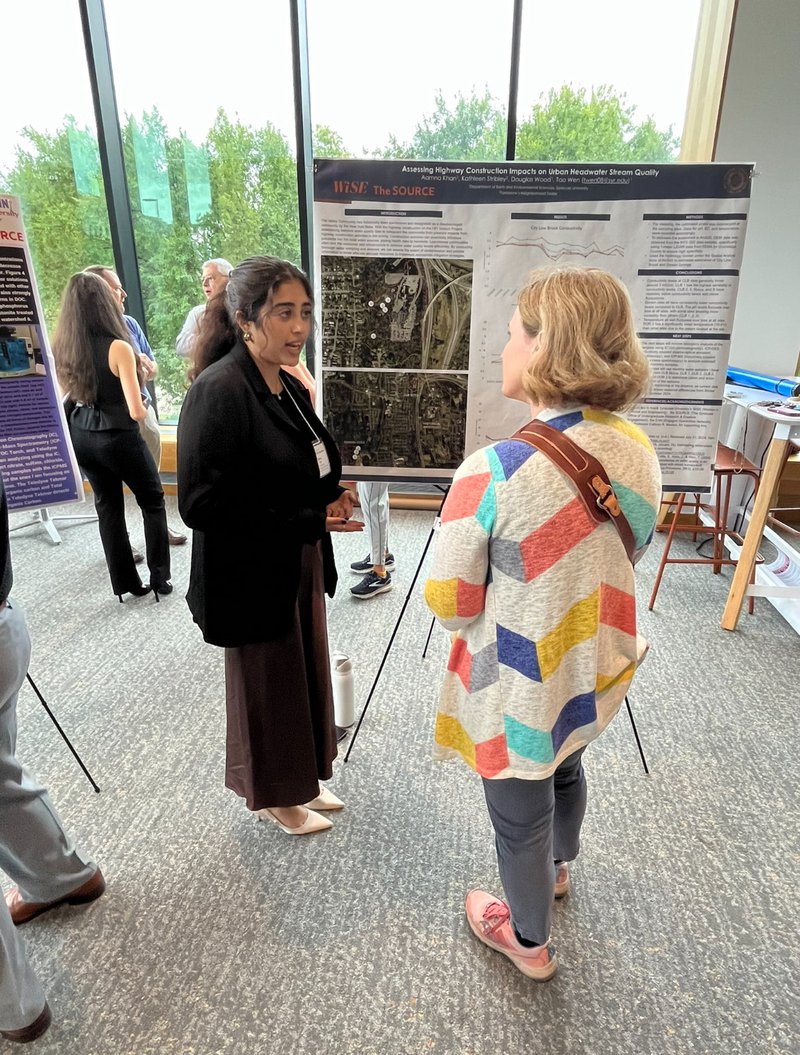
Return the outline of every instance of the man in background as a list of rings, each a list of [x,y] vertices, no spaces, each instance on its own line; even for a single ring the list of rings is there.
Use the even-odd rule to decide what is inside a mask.
[[[215,258],[204,262],[201,273],[202,288],[207,302],[191,308],[176,341],[176,353],[183,358],[190,359],[192,354],[200,323],[208,301],[223,291],[227,284],[229,275],[233,268],[229,261],[222,258]]]
[[[44,788],[16,758],[17,696],[27,674],[31,645],[23,611],[8,599],[13,580],[9,541],[7,500],[0,476],[0,867],[16,884],[0,900],[0,1037],[25,1044],[42,1035],[50,1026],[51,1014],[43,989],[31,967],[16,928],[61,904],[84,904],[99,898],[107,887],[101,871],[94,861],[78,851],[68,836]]]
[[[103,279],[111,289],[122,311],[125,322],[131,336],[131,343],[142,367],[145,381],[150,382],[157,376],[158,368],[153,351],[139,323],[131,316],[124,313],[124,302],[127,295],[116,272],[112,268],[102,265],[93,265],[83,270],[97,275]],[[140,429],[145,443],[153,458],[157,471],[160,467],[161,455],[161,435],[157,416],[148,389],[143,385],[142,395],[147,411],[146,417],[140,423]],[[181,545],[186,543],[188,536],[168,528],[168,537],[170,545]],[[134,549],[134,558],[137,564],[143,562],[144,555]]]

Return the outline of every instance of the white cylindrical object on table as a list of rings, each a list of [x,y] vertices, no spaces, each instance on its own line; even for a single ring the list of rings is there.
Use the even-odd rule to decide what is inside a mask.
[[[335,725],[346,728],[354,724],[355,720],[354,685],[353,679],[352,662],[348,656],[340,653],[336,653],[331,656],[331,677],[333,694]]]
[[[764,568],[769,571],[784,584],[788,586],[795,586],[800,585],[800,564],[795,563],[787,554],[779,552],[772,561],[765,562]]]

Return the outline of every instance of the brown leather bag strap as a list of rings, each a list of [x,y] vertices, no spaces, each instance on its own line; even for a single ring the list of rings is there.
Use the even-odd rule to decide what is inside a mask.
[[[541,452],[575,484],[578,493],[591,519],[598,524],[610,519],[617,529],[630,560],[634,565],[639,556],[632,529],[620,506],[612,485],[601,463],[561,431],[541,421],[533,420],[513,435],[511,439],[526,442]]]

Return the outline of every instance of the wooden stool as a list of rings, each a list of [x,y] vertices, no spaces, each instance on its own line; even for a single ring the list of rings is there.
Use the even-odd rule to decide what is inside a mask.
[[[695,493],[693,499],[695,522],[690,524],[678,524],[688,494],[684,493],[662,500],[662,507],[666,506],[668,512],[673,505],[672,520],[649,603],[648,608],[653,609],[666,565],[675,563],[698,564],[712,564],[714,574],[719,574],[723,565],[735,565],[737,560],[725,556],[725,538],[730,537],[739,547],[743,545],[742,535],[727,529],[731,485],[734,478],[742,475],[751,477],[754,482],[754,496],[757,491],[760,477],[760,469],[740,452],[718,443],[713,470],[715,495],[713,504],[700,502],[700,494]],[[698,534],[709,534],[713,540],[713,553],[711,557],[673,558],[669,556],[674,537],[677,532],[690,532],[695,540]],[[706,525],[699,521],[701,509],[713,514],[713,524]],[[754,597],[749,597],[749,614],[753,612]],[[763,563],[763,558],[759,555],[755,563]],[[756,574],[754,565],[751,582]],[[667,530],[662,526],[656,530]]]

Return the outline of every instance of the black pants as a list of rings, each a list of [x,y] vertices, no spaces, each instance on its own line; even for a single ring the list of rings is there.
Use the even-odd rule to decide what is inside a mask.
[[[123,484],[127,485],[134,495],[143,515],[147,562],[152,585],[162,584],[170,579],[170,559],[164,495],[157,469],[137,427],[129,429],[89,430],[72,425],[70,431],[76,457],[94,492],[100,534],[114,594],[123,594],[142,584],[134,562],[126,526]]]

